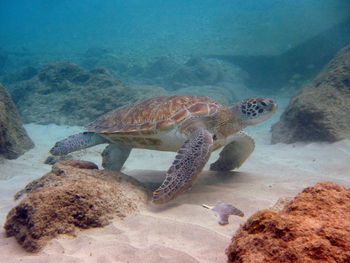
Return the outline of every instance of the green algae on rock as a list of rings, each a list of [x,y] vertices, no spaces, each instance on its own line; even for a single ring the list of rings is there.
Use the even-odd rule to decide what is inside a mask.
[[[21,119],[15,104],[13,102],[9,94],[0,82],[0,158],[3,157],[7,159],[15,159],[34,146],[33,142],[31,141],[22,125]]]
[[[13,82],[9,85],[9,90],[23,117],[24,122],[31,122],[41,124],[45,124],[54,123],[64,125],[82,125],[113,109],[130,103],[157,95],[164,95],[168,93],[163,89],[158,87],[138,85],[128,85],[113,77],[109,71],[103,68],[96,68],[87,70],[75,64],[68,62],[54,62],[44,66],[38,73],[28,80]]]
[[[272,130],[272,143],[292,143],[300,141],[311,142],[324,141],[333,142],[348,138],[350,137],[350,44],[339,52],[328,64],[325,68],[311,83],[294,95],[286,109],[282,115],[279,122],[273,125]]]

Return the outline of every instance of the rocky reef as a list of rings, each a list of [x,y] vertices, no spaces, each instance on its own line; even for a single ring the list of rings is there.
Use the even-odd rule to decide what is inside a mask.
[[[350,18],[348,18],[310,37],[305,39],[301,38],[294,44],[288,45],[288,49],[283,52],[274,55],[270,54],[244,54],[230,55],[226,54],[220,55],[212,55],[211,57],[217,58],[231,63],[238,66],[248,73],[249,77],[246,82],[247,86],[256,91],[264,90],[267,91],[278,91],[289,95],[291,91],[298,89],[308,81],[315,77],[320,71],[336,54],[340,50],[350,43]]]
[[[82,65],[84,68],[91,69],[98,67],[102,67],[107,69],[114,74],[117,78],[122,78],[123,80],[127,80],[127,75],[125,74],[129,69],[129,63],[128,59],[122,58],[114,54],[112,50],[108,48],[98,47],[93,47],[86,50],[82,55],[78,61],[78,64]]]
[[[0,158],[14,159],[18,157],[25,152],[33,147],[34,145],[23,127],[21,119],[17,109],[11,98],[9,94],[4,87],[0,83]]]
[[[127,60],[117,56],[107,49],[99,48],[94,48],[86,51],[82,58],[80,63],[85,67],[90,68],[100,66],[107,68],[116,76],[127,82],[144,84],[164,87],[169,93],[207,95],[225,102],[232,102],[237,100],[237,96],[245,93],[248,90],[244,84],[246,74],[238,67],[218,59],[195,56],[189,57],[186,61],[183,57],[181,60],[170,56],[165,56],[155,57],[143,63],[136,64]]]
[[[259,211],[250,217],[245,224],[243,224],[233,237],[230,245],[226,251],[229,263],[253,263],[267,262],[274,263],[302,263],[327,262],[331,263],[342,262],[350,262],[350,190],[331,182],[323,182],[311,187],[306,188],[291,201],[284,206],[281,211],[265,210]]]
[[[133,66],[125,64],[107,50],[101,49],[94,49],[86,51],[84,65],[92,68],[88,70],[71,62],[55,62],[47,64],[39,70],[33,67],[26,67],[15,73],[8,74],[2,78],[7,85],[12,97],[20,112],[25,123],[32,123],[45,124],[54,123],[62,125],[84,125],[111,110],[146,98],[171,94],[182,94],[205,95],[212,97],[224,103],[232,103],[243,97],[247,97],[248,91],[243,83],[242,74],[238,73],[239,69],[230,67],[214,59],[207,59],[199,57],[193,57],[184,64],[180,64],[169,58],[165,57],[158,58],[142,67]],[[116,76],[120,76],[124,80],[117,79]],[[105,67],[92,67],[101,65]]]
[[[175,90],[180,88],[184,88],[188,86],[201,86],[212,85],[220,87],[224,86],[227,83],[231,83],[231,85],[238,84],[242,84],[244,76],[243,72],[238,68],[216,59],[203,58],[199,56],[195,56],[189,58],[184,64],[178,63],[168,57],[160,57],[149,63],[147,65],[142,71],[141,76],[147,80],[145,81],[151,81],[155,84],[164,86],[171,90]]]
[[[53,58],[43,53],[36,53],[24,47],[17,46],[12,48],[9,50],[0,48],[0,80],[7,88],[8,84],[6,80],[9,75],[15,74],[25,68],[30,67],[38,67],[43,64],[47,63],[47,61],[57,60],[59,58]]]
[[[310,142],[321,141],[335,142],[350,137],[350,44],[339,52],[328,64],[324,69],[314,80],[292,97],[291,101],[282,115],[279,122],[272,127],[272,143],[292,143],[300,141]]]
[[[75,64],[67,62],[55,62],[46,65],[35,74],[28,79],[26,74],[16,74],[20,78],[18,82],[12,78],[9,84],[9,90],[25,122],[32,122],[42,124],[54,123],[58,124],[75,125],[83,125],[114,108],[153,96],[167,94],[164,89],[156,87],[132,85],[128,85],[113,77],[108,70],[101,68],[96,68],[87,70]],[[29,73],[35,73],[32,69]]]
[[[148,194],[144,187],[134,179],[120,173],[102,170],[98,170],[96,165],[90,162],[70,160],[57,163],[53,166],[51,172],[27,185],[23,190],[16,194],[15,199],[20,197],[25,193],[29,194],[21,202],[8,213],[4,228],[8,237],[14,236],[21,246],[26,250],[32,252],[37,252],[50,240],[61,234],[74,234],[77,229],[85,229],[106,226],[112,218],[121,219],[141,209],[147,202]]]

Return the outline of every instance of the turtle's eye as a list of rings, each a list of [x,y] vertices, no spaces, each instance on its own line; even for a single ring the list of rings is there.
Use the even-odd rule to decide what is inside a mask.
[[[262,104],[265,108],[267,105],[264,101],[261,101],[261,106]]]
[[[213,138],[214,141],[217,140],[217,135],[215,133],[212,138]]]

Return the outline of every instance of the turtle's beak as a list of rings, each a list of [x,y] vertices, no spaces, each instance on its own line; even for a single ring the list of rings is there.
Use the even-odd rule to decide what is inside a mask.
[[[278,106],[276,102],[275,102],[271,104],[271,110],[274,114],[278,109]]]
[[[278,106],[275,100],[274,100],[270,98],[264,100],[262,101],[266,104],[263,106],[267,105],[266,108],[266,110],[271,112],[274,113],[277,111],[278,107]]]

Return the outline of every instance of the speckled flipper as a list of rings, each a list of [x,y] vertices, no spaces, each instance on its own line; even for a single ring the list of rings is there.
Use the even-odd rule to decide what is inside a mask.
[[[240,167],[253,151],[255,147],[255,143],[253,139],[245,132],[242,131],[236,134],[232,142],[226,145],[220,153],[219,159],[215,162],[210,165],[210,170],[217,171],[228,171]]]
[[[132,147],[123,143],[114,143],[107,146],[102,153],[102,166],[106,169],[116,171],[120,171],[129,156],[132,149]]]
[[[75,134],[68,137],[58,142],[54,145],[50,151],[51,155],[59,155],[59,156],[68,154],[68,153],[83,149],[99,144],[105,143],[109,143],[109,141],[103,137],[95,133],[91,132],[83,132],[81,133]]]
[[[193,182],[209,159],[213,142],[212,135],[207,130],[199,129],[193,133],[193,137],[189,140],[187,140],[178,152],[172,165],[167,172],[165,180],[162,184],[153,194],[153,203],[160,204],[165,203],[173,199],[178,195],[191,187]]]

